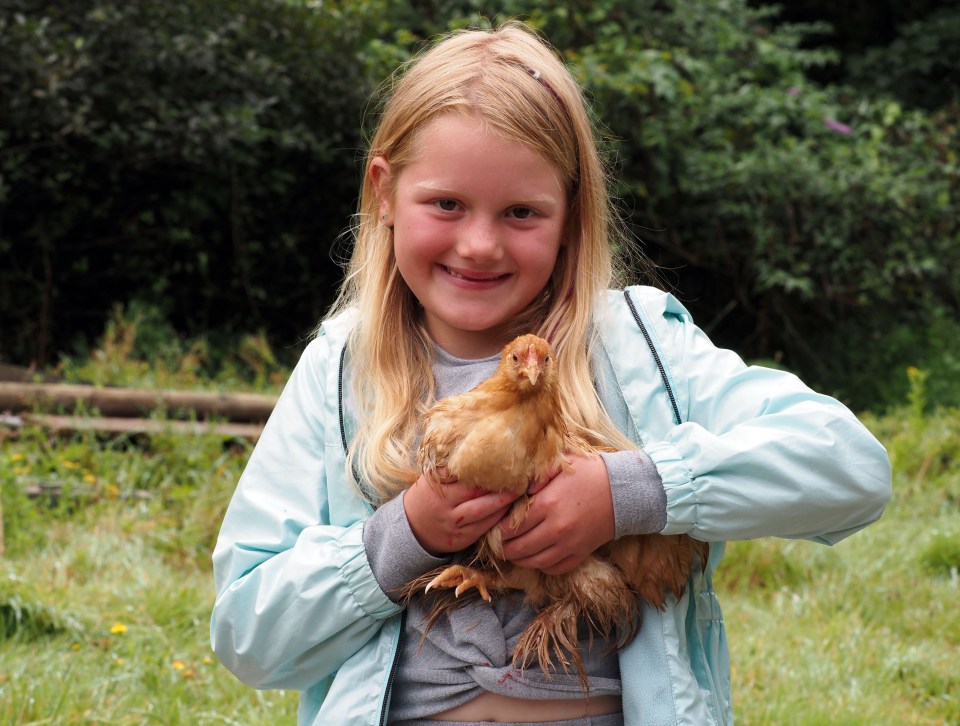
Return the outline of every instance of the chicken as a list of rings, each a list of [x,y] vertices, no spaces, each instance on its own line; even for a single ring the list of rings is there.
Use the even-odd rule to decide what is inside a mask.
[[[493,593],[521,590],[526,601],[538,614],[520,637],[513,660],[524,668],[535,658],[548,677],[555,657],[566,672],[573,664],[585,689],[587,684],[578,650],[578,623],[585,623],[597,634],[621,647],[633,640],[640,626],[642,601],[664,609],[668,592],[680,598],[695,561],[706,562],[707,545],[686,536],[629,536],[605,544],[570,572],[554,576],[514,565],[503,559],[500,529],[497,525],[475,544],[466,565],[457,564],[428,573],[408,585],[406,598],[422,590],[436,598],[427,628],[444,613],[458,606],[460,594],[473,590],[489,602]],[[600,450],[570,432],[560,411],[556,358],[547,340],[529,334],[518,337],[503,349],[496,373],[472,390],[440,401],[426,414],[417,464],[434,487],[454,479],[486,491],[504,491],[519,495],[508,514],[511,527],[522,523],[533,498],[525,493],[531,484],[544,482],[573,465],[567,455],[593,454]]]

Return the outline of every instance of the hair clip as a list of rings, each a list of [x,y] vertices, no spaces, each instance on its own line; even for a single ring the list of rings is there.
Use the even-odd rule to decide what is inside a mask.
[[[540,71],[532,67],[525,65],[521,65],[527,73],[550,93],[559,106],[570,125],[573,126],[572,120],[564,102],[552,85],[543,78]]]

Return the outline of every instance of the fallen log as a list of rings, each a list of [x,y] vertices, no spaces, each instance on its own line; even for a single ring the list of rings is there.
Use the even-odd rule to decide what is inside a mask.
[[[66,416],[43,414],[25,414],[22,418],[27,422],[41,427],[56,435],[86,431],[93,431],[114,434],[156,434],[160,433],[195,434],[211,434],[228,438],[240,438],[250,441],[257,441],[264,427],[260,424],[246,423],[214,423],[198,421],[179,421],[133,418]]]
[[[0,363],[0,381],[27,382],[57,382],[61,379],[48,373],[38,370],[34,367],[25,367],[4,363]]]
[[[261,394],[201,392],[167,390],[157,391],[72,384],[0,382],[0,410],[20,412],[41,408],[74,411],[81,404],[88,410],[95,410],[105,417],[141,417],[158,408],[163,408],[170,412],[193,411],[200,418],[223,418],[233,422],[265,422],[277,401],[275,397]]]

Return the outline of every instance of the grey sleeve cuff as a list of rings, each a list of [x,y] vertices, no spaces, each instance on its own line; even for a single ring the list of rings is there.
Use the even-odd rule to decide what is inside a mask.
[[[425,551],[418,542],[409,525],[403,505],[403,493],[378,509],[364,524],[362,538],[369,565],[378,584],[391,600],[398,602],[403,589],[413,580],[432,569],[448,563],[450,558],[438,558]]]
[[[615,538],[631,535],[659,533],[667,524],[666,495],[661,478],[653,462],[645,453],[638,451],[621,451],[600,454],[606,466],[609,477],[615,518]]]

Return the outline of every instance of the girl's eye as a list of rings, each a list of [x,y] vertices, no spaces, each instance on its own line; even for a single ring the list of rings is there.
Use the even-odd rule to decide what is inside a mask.
[[[457,211],[458,205],[456,201],[449,199],[443,199],[433,202],[437,207],[443,211],[450,212]]]
[[[525,207],[515,207],[510,210],[510,215],[518,219],[524,220],[533,218],[536,214],[535,210]]]

